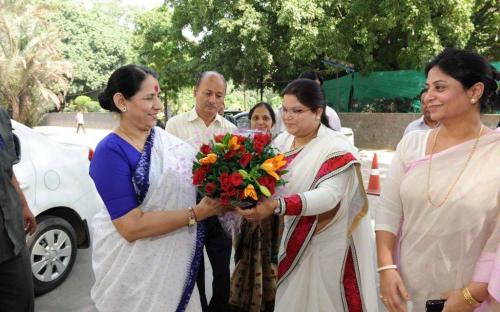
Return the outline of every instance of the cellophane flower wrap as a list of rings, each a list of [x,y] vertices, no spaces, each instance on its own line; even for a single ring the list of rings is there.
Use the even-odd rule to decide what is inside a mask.
[[[286,164],[285,156],[279,153],[277,149],[271,145],[272,134],[252,131],[239,132],[216,135],[209,143],[201,146],[193,165],[193,183],[201,193],[213,198],[219,198],[222,204],[243,207],[255,206],[259,199],[271,197],[276,192],[276,188],[287,183],[280,177],[287,172],[283,169]]]

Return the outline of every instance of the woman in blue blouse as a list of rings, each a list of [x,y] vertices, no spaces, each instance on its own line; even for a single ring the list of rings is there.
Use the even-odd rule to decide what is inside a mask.
[[[92,223],[93,252],[92,261],[96,281],[91,290],[91,295],[98,311],[201,311],[199,297],[194,284],[200,260],[203,255],[204,226],[199,221],[221,212],[221,205],[216,201],[205,197],[196,205],[196,194],[191,182],[191,169],[195,151],[191,146],[156,127],[157,114],[161,109],[157,76],[151,69],[137,65],[127,65],[117,69],[110,77],[106,88],[99,96],[100,105],[105,109],[120,113],[120,125],[98,144],[90,167],[90,174],[107,209],[98,213]]]

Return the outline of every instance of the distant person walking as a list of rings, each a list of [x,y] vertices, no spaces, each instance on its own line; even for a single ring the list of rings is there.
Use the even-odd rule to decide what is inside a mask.
[[[84,116],[82,111],[78,110],[77,110],[76,114],[75,119],[77,126],[76,124],[77,130],[76,128],[76,133],[78,133],[81,127],[85,135],[85,133],[86,133],[84,125]]]

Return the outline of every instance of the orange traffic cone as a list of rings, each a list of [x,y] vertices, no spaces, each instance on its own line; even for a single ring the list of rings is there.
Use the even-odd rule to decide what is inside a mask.
[[[369,179],[368,187],[366,193],[372,195],[380,196],[380,191],[381,193],[379,174],[379,168],[377,155],[375,152],[372,162],[371,169],[371,173]]]

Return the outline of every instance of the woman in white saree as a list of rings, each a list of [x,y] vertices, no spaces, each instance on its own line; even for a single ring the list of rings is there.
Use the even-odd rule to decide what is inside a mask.
[[[443,312],[477,311],[499,311],[500,289],[499,285],[500,277],[498,250],[500,239],[500,131],[487,128],[480,121],[480,108],[495,100],[497,86],[495,80],[497,75],[484,58],[472,52],[454,49],[446,49],[427,65],[426,101],[432,118],[441,124],[437,129],[413,132],[404,137],[398,145],[390,170],[383,187],[376,219],[376,230],[381,297],[389,311],[425,311],[426,300],[446,299]]]
[[[278,272],[278,286],[275,305],[275,311],[299,312],[378,311],[376,293],[373,233],[369,221],[367,201],[360,175],[358,157],[355,149],[343,135],[330,129],[324,112],[325,104],[320,87],[313,80],[299,79],[290,83],[283,91],[283,120],[288,130],[275,138],[275,145],[286,155],[288,172],[283,178],[290,182],[286,185],[286,196],[280,198],[264,200],[252,209],[246,210],[238,209],[239,213],[249,221],[260,220],[272,214],[284,215],[285,226],[280,249]]]
[[[91,296],[98,311],[202,311],[197,290],[194,286],[200,261],[203,256],[204,227],[202,222],[197,222],[220,212],[220,205],[214,200],[205,198],[195,206],[196,193],[191,181],[191,169],[195,151],[191,146],[159,128],[155,128],[156,116],[160,109],[159,90],[156,74],[149,69],[138,65],[127,65],[116,70],[111,76],[104,92],[98,97],[102,108],[120,113],[120,125],[116,130],[104,138],[97,146],[90,168],[90,174],[93,179],[106,207],[95,216],[92,222],[92,263],[96,281],[91,290]]]

